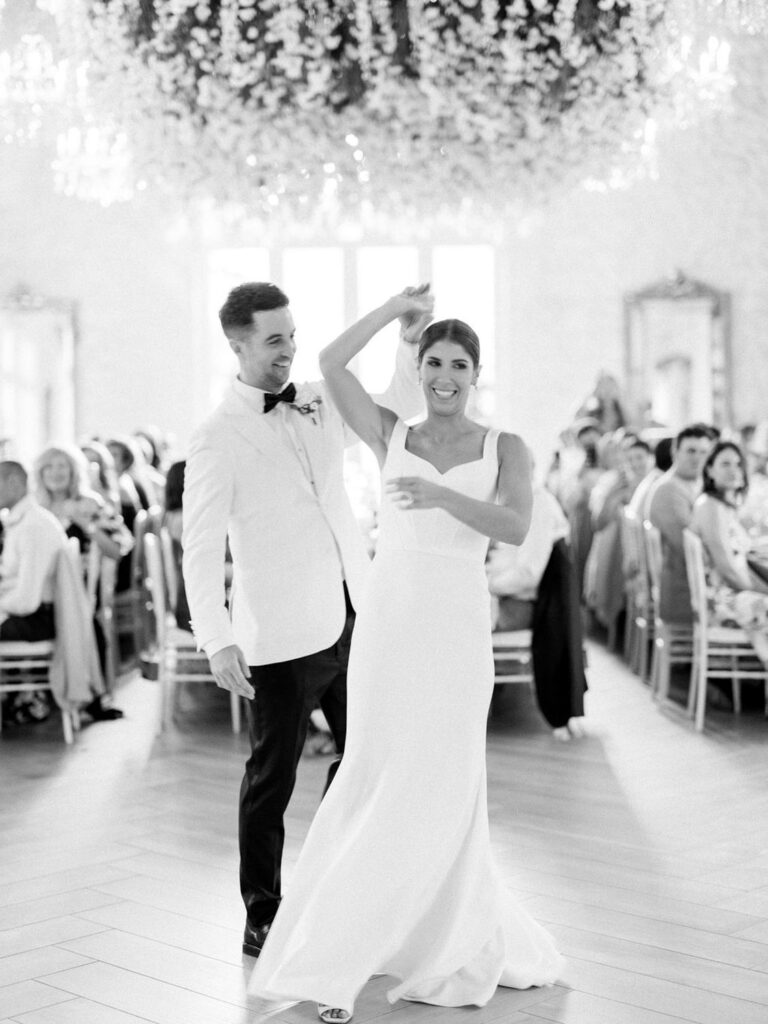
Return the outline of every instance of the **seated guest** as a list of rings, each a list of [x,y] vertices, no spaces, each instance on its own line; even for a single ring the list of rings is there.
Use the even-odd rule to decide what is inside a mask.
[[[138,499],[138,507],[146,510],[159,503],[155,487],[146,472],[146,462],[143,452],[134,438],[125,437],[114,437],[106,441],[106,445],[113,457],[121,490],[121,496],[133,503]]]
[[[126,528],[133,534],[136,518],[140,511],[149,507],[149,499],[146,493],[141,498],[134,481],[125,467],[133,465],[134,459],[130,445],[118,439],[113,439],[104,445],[110,458],[116,476],[119,501],[119,511]],[[119,560],[115,585],[115,593],[122,593],[131,589],[132,583],[132,560],[129,553]],[[98,450],[92,441],[88,446]]]
[[[117,514],[121,514],[121,499],[118,479],[113,457],[105,445],[93,438],[84,442],[80,449],[89,464],[89,480],[91,488],[99,494],[111,511]]]
[[[77,539],[82,553],[86,555],[93,541],[105,557],[117,560],[132,546],[132,539],[118,515],[90,485],[88,467],[83,453],[78,449],[65,446],[49,446],[36,460],[35,467],[37,499],[42,506],[52,512],[63,526],[68,536]]]
[[[631,435],[622,443],[622,448],[630,492],[630,500],[639,486],[653,470],[654,458],[650,445],[641,438]]]
[[[600,439],[600,430],[597,421],[587,418],[573,424],[571,432],[576,442],[576,450],[567,449],[562,452],[560,476],[555,493],[566,513],[570,526],[570,545],[575,569],[578,591],[582,592],[585,568],[593,536],[592,518],[589,506],[591,492],[600,474],[598,466],[598,443]]]
[[[610,644],[614,643],[619,616],[624,606],[625,596],[620,529],[620,517],[631,493],[631,483],[624,456],[624,440],[606,434],[600,441],[599,456],[602,471],[591,493],[589,506],[592,517],[593,539],[585,569],[583,596],[586,604],[600,624],[608,629]]]
[[[650,497],[655,485],[662,475],[670,469],[672,464],[672,451],[674,439],[670,437],[660,439],[657,443],[653,453],[653,464],[648,470],[644,478],[638,482],[628,503],[628,508],[641,523],[648,519]]]
[[[569,523],[556,498],[542,486],[534,485],[531,524],[524,541],[518,546],[497,542],[492,545],[486,564],[486,570],[490,592],[496,599],[495,628],[502,631],[532,628],[534,605],[540,583],[556,541],[569,536]]]
[[[683,530],[691,524],[694,504],[702,489],[702,469],[712,447],[712,434],[705,424],[695,424],[683,429],[675,439],[672,467],[658,480],[649,501],[649,520],[661,533],[662,561],[660,584],[659,613],[662,620],[674,623],[690,623],[692,616],[683,545]]]
[[[8,510],[3,521],[4,541],[0,573],[0,640],[40,641],[53,638],[55,634],[53,616],[53,578],[56,560],[65,543],[65,534],[58,520],[48,511],[42,508],[28,491],[28,476],[23,466],[13,461],[0,462],[0,510]]]
[[[97,546],[102,557],[118,561],[131,549],[134,540],[120,518],[105,502],[101,495],[90,488],[88,480],[88,465],[84,455],[78,448],[63,446],[48,446],[35,462],[37,500],[56,517],[68,536],[77,539],[86,568],[92,543]],[[97,695],[84,710],[95,719],[111,719],[122,717],[122,712],[104,705],[101,695]],[[94,615],[93,624],[102,674],[106,675],[106,641],[99,617]]]
[[[165,475],[160,468],[159,441],[150,431],[151,427],[146,430],[138,430],[133,433],[131,439],[135,447],[139,450],[141,457],[140,461],[141,468],[137,474],[138,478],[148,481],[154,494],[154,503],[162,505],[165,491]]]
[[[746,461],[739,447],[732,441],[717,442],[703,467],[703,491],[694,504],[692,527],[701,537],[705,552],[707,603],[710,622],[715,625],[739,627],[746,632],[759,658],[768,666],[768,584],[749,567],[750,538],[738,520],[738,508],[748,490]]]
[[[53,606],[54,578],[57,559],[66,542],[62,527],[51,513],[40,507],[28,490],[28,478],[24,467],[15,461],[2,461],[0,465],[0,510],[6,511],[3,521],[3,549],[0,561],[0,641],[16,641],[35,642],[52,639],[55,634]],[[48,716],[49,707],[44,694],[18,694],[5,712],[18,721],[40,720]]]

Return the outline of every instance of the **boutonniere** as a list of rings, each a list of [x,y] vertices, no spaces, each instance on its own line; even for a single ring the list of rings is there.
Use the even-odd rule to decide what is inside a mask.
[[[311,415],[313,423],[317,424],[317,417],[319,408],[322,404],[322,397],[315,391],[311,388],[306,386],[301,386],[297,389],[294,401],[290,404],[299,412],[303,415]]]

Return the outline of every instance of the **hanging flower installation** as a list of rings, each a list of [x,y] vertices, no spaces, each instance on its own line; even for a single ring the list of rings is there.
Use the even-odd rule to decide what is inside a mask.
[[[57,167],[60,187],[71,194],[88,194],[98,168],[119,167],[120,182],[111,199],[156,185],[182,198],[241,204],[252,214],[308,220],[340,211],[353,216],[489,210],[540,201],[555,189],[589,178],[602,178],[623,159],[636,159],[646,142],[644,130],[648,116],[679,85],[686,63],[669,64],[670,43],[681,38],[681,22],[670,14],[696,5],[692,0],[570,0],[36,0],[39,6],[59,14],[59,31],[70,80],[78,76],[76,115],[68,132],[60,133]],[[83,75],[87,76],[87,98],[81,96]],[[716,0],[734,7],[747,0]]]
[[[318,209],[425,211],[538,199],[555,185],[595,173],[637,135],[665,84],[658,65],[664,2],[651,0],[261,0],[98,0],[85,5],[71,45],[86,39],[93,106],[129,139],[136,181],[160,182],[178,194],[244,202],[255,212],[313,216]]]

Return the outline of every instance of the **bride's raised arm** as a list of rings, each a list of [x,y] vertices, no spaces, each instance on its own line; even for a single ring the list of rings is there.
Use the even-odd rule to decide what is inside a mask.
[[[432,318],[434,298],[426,289],[409,289],[388,299],[385,303],[367,314],[346,330],[320,353],[320,368],[334,402],[346,422],[361,439],[370,446],[381,463],[386,453],[386,448],[396,417],[390,410],[376,404],[357,379],[347,368],[350,362],[380,330],[397,318],[407,324],[406,335],[412,333],[417,337]]]

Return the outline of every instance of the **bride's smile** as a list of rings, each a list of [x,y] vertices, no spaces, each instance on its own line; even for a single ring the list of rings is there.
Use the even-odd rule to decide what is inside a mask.
[[[470,387],[476,382],[478,372],[463,346],[451,341],[443,340],[432,345],[422,359],[420,371],[425,392],[430,407],[441,412],[458,412],[463,410]]]

